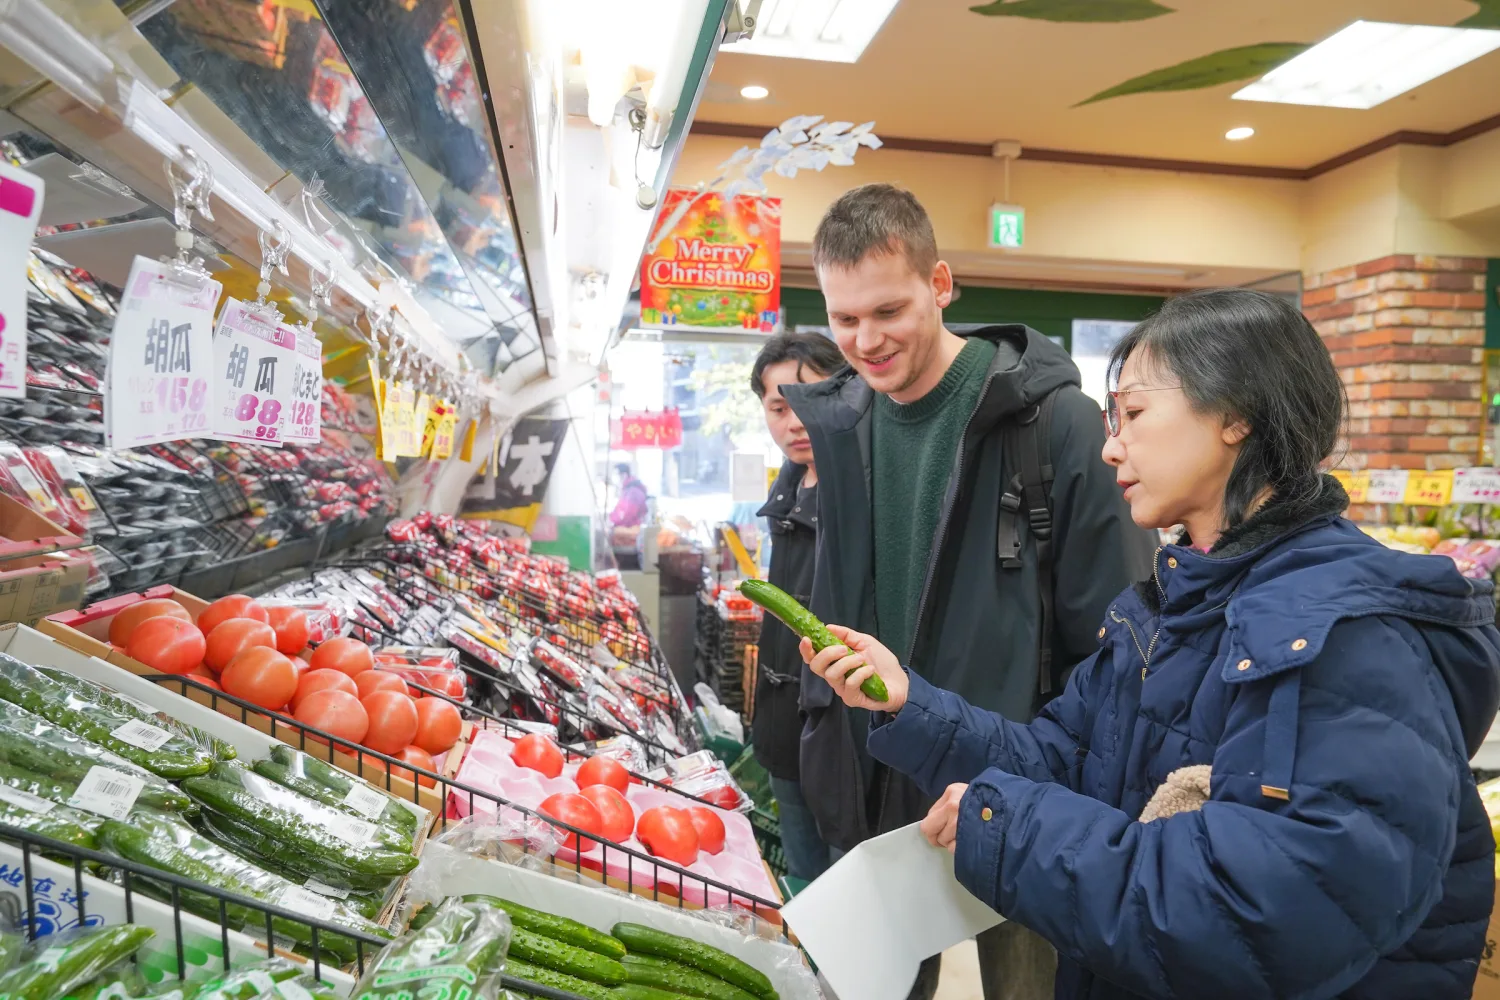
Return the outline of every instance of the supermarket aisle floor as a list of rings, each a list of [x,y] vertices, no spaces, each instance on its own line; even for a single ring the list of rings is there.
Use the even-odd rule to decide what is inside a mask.
[[[982,993],[975,942],[971,940],[954,947],[944,953],[941,976],[934,1000],[982,1000]]]

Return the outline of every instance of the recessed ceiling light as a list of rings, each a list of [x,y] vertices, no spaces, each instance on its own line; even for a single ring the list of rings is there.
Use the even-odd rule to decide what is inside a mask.
[[[740,90],[740,95],[745,99],[754,101],[764,99],[769,95],[769,91],[766,87],[758,85],[747,85]]]
[[[763,0],[754,37],[724,47],[724,51],[845,63],[857,62],[865,49],[888,18],[899,0]]]
[[[1225,138],[1231,141],[1239,141],[1247,139],[1255,135],[1255,128],[1245,126],[1232,128],[1225,133]]]
[[[1234,99],[1356,109],[1370,109],[1500,47],[1500,31],[1362,21],[1357,21],[1232,95]]]

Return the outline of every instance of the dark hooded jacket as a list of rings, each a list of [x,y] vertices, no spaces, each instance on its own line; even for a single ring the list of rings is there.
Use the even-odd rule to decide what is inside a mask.
[[[951,783],[970,784],[960,806],[955,859],[956,876],[977,898],[1046,937],[1059,951],[1057,1000],[1212,998],[1216,1000],[1463,1000],[1474,986],[1494,895],[1494,841],[1468,762],[1483,740],[1500,701],[1500,649],[1491,583],[1462,578],[1450,559],[1389,551],[1337,515],[1348,502],[1336,481],[1326,479],[1320,497],[1294,504],[1274,504],[1225,536],[1210,554],[1171,545],[1158,554],[1155,579],[1119,595],[1102,622],[1102,650],[1079,665],[1066,690],[1030,725],[1015,724],[913,677],[907,705],[871,733],[870,752],[935,794]],[[1208,800],[1198,808],[1141,823],[1142,811],[1170,774],[1192,766],[1212,768]]]
[[[1061,691],[1070,668],[1097,650],[1097,623],[1118,591],[1149,573],[1154,540],[1133,524],[1111,468],[1101,458],[1104,430],[1098,405],[1079,389],[1080,373],[1067,352],[1046,336],[1018,324],[973,331],[998,345],[985,385],[956,455],[931,552],[912,649],[895,651],[915,672],[977,706],[1028,722],[1045,702],[1038,676],[1040,612],[1035,541],[1023,525],[1020,569],[1005,569],[999,560],[1001,498],[1016,469],[1003,451],[1004,428],[1055,389],[1048,453],[1055,474],[1052,494],[1054,623],[1052,691]],[[818,555],[810,609],[822,620],[878,635],[874,614],[873,527],[870,492],[873,391],[848,368],[821,382],[783,387],[783,393],[809,432],[819,473]],[[829,845],[847,850],[866,838],[922,818],[932,801],[905,778],[873,765],[864,751],[863,717],[844,708],[824,681],[803,668],[801,781],[822,835]]]

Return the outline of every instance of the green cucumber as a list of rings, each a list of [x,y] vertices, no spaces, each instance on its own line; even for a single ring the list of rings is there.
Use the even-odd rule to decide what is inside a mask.
[[[571,993],[589,1000],[612,1000],[614,995],[611,989],[566,973],[528,963],[513,957],[507,957],[503,973],[521,981]]]
[[[279,958],[273,958],[235,969],[216,979],[204,983],[196,987],[196,1000],[249,1000],[279,998],[301,995],[291,989],[277,990],[279,983],[297,987],[317,1000],[335,1000],[337,995],[313,979],[307,967]]]
[[[450,898],[439,907],[432,920],[419,930],[409,932],[384,948],[368,967],[351,994],[359,1000],[410,1000],[414,997],[494,996],[494,981],[504,963],[508,922],[501,911],[483,902],[469,903]]]
[[[619,962],[522,928],[513,927],[509,955],[513,958],[609,986],[625,983],[625,970]]]
[[[268,759],[255,762],[252,767],[255,773],[283,787],[328,806],[362,819],[371,819],[367,815],[345,804],[345,799],[321,784],[295,772],[285,765]],[[391,803],[382,814],[372,820],[384,829],[390,831],[388,846],[410,850],[414,843],[411,832],[396,824],[387,822],[385,817],[392,809],[407,812],[400,804]]]
[[[6,763],[0,763],[0,782],[12,788],[67,806],[78,787],[80,781],[66,778],[55,778]],[[135,803],[137,808],[148,807],[170,812],[192,814],[194,807],[190,798],[177,789],[167,785],[155,786],[148,784],[142,790]]]
[[[300,874],[318,878],[331,886],[364,889],[382,888],[389,880],[409,873],[418,865],[418,859],[407,851],[392,850],[372,845],[358,845],[337,835],[331,826],[308,814],[277,806],[232,783],[212,777],[193,777],[185,780],[181,785],[205,811],[231,820],[278,842],[282,850],[277,856],[283,864]]]
[[[628,983],[653,987],[707,1000],[755,1000],[756,996],[732,984],[686,965],[650,955],[627,954],[622,963],[626,969]]]
[[[70,991],[62,1000],[134,1000],[145,992],[146,982],[135,965],[127,960],[91,980],[87,983]]]
[[[639,924],[622,922],[614,925],[611,932],[633,954],[649,955],[685,964],[737,986],[766,1000],[777,1000],[777,995],[768,977],[743,961],[721,950],[698,941],[661,931]]]
[[[133,699],[109,688],[54,667],[38,666],[38,670],[73,694],[81,698],[94,700],[112,710],[177,734],[211,753],[216,760],[231,760],[237,758],[238,752],[233,745],[200,729],[177,720],[162,712],[143,707]]]
[[[0,699],[23,708],[158,775],[175,780],[207,773],[215,763],[213,754],[173,733],[159,749],[147,751],[113,735],[124,724],[140,721],[133,716],[113,710],[98,702],[75,694],[40,671],[7,654],[0,653]]]
[[[766,581],[746,579],[740,582],[737,588],[743,595],[773,615],[799,636],[809,639],[815,652],[841,644],[819,619],[792,597],[776,586]],[[886,702],[890,696],[882,677],[873,674],[860,684],[861,691],[875,701]]]
[[[341,799],[348,796],[356,784],[372,788],[389,799],[389,805],[379,820],[407,833],[414,839],[417,833],[418,817],[408,805],[406,800],[369,781],[345,771],[325,761],[283,743],[273,748],[270,760],[287,767],[291,771],[323,786]]]
[[[27,943],[25,938],[18,934],[0,932],[0,973],[7,971],[17,963],[24,951]]]
[[[686,995],[639,984],[624,984],[613,989],[610,994],[612,1000],[681,1000]]]
[[[485,901],[508,913],[514,926],[557,940],[611,959],[620,960],[626,953],[626,947],[618,939],[579,922],[520,905],[496,896],[481,894],[470,894],[460,897],[466,902]]]
[[[220,762],[209,776],[236,786],[273,807],[301,817],[317,826],[336,828],[354,823],[369,833],[369,843],[374,846],[410,854],[414,843],[400,831],[338,806],[328,804],[279,783],[237,762]]]
[[[55,1000],[132,954],[154,936],[155,932],[149,928],[126,924],[51,935],[33,944],[30,958],[0,977],[0,1000]]]
[[[0,803],[0,824],[44,836],[76,846],[91,850],[97,847],[96,833],[100,819],[80,810],[57,805],[49,800],[43,800],[54,806],[53,810],[43,811],[31,809],[6,801]]]

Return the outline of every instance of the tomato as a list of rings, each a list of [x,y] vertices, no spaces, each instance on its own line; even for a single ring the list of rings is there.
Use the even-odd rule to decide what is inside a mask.
[[[601,756],[594,756],[585,761],[578,769],[575,779],[580,789],[590,786],[603,784],[610,787],[623,795],[629,784],[629,775],[626,769],[612,758]]]
[[[626,797],[608,784],[594,784],[581,788],[579,794],[590,801],[598,810],[602,819],[602,825],[599,832],[607,839],[616,843],[622,843],[630,837],[635,828],[635,814]]]
[[[414,701],[404,693],[395,691],[377,691],[360,700],[369,715],[369,729],[363,744],[369,749],[394,756],[411,744],[417,730],[417,714]]]
[[[369,646],[361,641],[346,637],[335,637],[316,647],[309,661],[313,669],[336,669],[352,677],[373,668],[374,660]]]
[[[436,766],[432,756],[418,746],[408,746],[399,753],[397,757],[407,763],[422,769],[435,772]],[[420,775],[412,771],[404,769],[393,769],[394,774],[426,787],[434,787],[437,779],[424,775]]]
[[[276,642],[275,632],[268,624],[247,618],[231,618],[221,622],[207,635],[206,650],[203,659],[207,666],[220,674],[235,657],[245,649],[253,647],[275,648]]]
[[[466,695],[466,686],[464,676],[461,672],[452,672],[445,676],[442,690],[451,697],[458,700],[463,700]]]
[[[286,606],[278,606],[268,609],[268,623],[276,633],[276,647],[278,651],[290,656],[300,652],[307,644],[310,632],[308,621],[305,612],[298,608]]]
[[[190,675],[194,681],[199,684],[217,691],[222,691],[223,689],[216,679],[211,676]]]
[[[641,815],[637,824],[636,835],[641,844],[653,855],[681,865],[688,865],[696,861],[699,847],[697,830],[687,812],[681,809],[659,806],[647,810]]]
[[[231,595],[219,599],[211,604],[199,615],[197,623],[199,627],[206,635],[210,634],[220,622],[233,618],[249,618],[264,623],[269,622],[269,614],[265,608],[246,595]]]
[[[356,745],[364,740],[369,726],[368,714],[357,697],[348,691],[335,688],[325,688],[308,693],[301,698],[293,713],[293,717],[298,721]]]
[[[229,662],[220,676],[220,683],[226,693],[273,711],[279,711],[295,694],[297,686],[297,673],[289,658],[269,646],[256,645],[245,648]]]
[[[377,691],[388,690],[406,693],[407,689],[406,683],[398,676],[382,670],[375,669],[362,672],[354,676],[353,683],[357,686],[359,697],[363,698]]]
[[[315,692],[330,689],[339,690],[358,698],[360,694],[354,682],[346,675],[338,671],[324,669],[322,670],[308,670],[299,674],[297,686],[291,702],[294,713],[304,698]]]
[[[519,766],[538,771],[548,778],[556,778],[561,774],[564,762],[563,754],[552,740],[539,733],[530,733],[515,742],[511,754],[512,760]]]
[[[148,599],[129,606],[116,613],[110,622],[108,638],[111,643],[124,647],[128,647],[131,635],[139,624],[151,618],[161,616],[172,616],[188,622],[192,622],[192,616],[179,602],[168,599]]]
[[[544,816],[560,821],[585,832],[604,835],[604,821],[597,807],[588,799],[577,793],[560,793],[550,796],[541,802],[537,811]],[[558,834],[565,837],[562,847],[576,851],[580,850],[580,836],[558,828]],[[595,841],[585,840],[581,849],[586,851],[594,847]]]
[[[185,674],[190,672],[203,660],[206,643],[202,634],[190,621],[171,615],[161,615],[146,619],[135,626],[131,632],[128,653],[133,658],[153,669],[172,674]]]
[[[687,808],[688,816],[698,835],[700,848],[710,854],[719,854],[725,847],[726,829],[722,819],[714,810],[699,806]]]
[[[457,708],[450,703],[438,698],[426,698],[416,703],[418,725],[416,734],[412,741],[414,745],[432,754],[444,753],[458,741],[462,728],[462,721]]]
[[[734,810],[739,805],[740,796],[734,787],[726,785],[714,788],[699,797],[716,806],[727,809]]]

